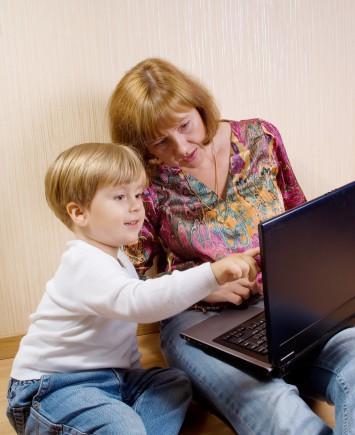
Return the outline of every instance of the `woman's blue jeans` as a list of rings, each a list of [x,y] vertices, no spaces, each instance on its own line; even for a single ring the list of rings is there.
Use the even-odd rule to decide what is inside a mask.
[[[210,403],[215,409],[227,419],[239,435],[282,435],[286,434],[305,435],[330,434],[345,435],[355,434],[355,328],[345,329],[329,340],[320,352],[299,376],[307,390],[307,394],[315,398],[321,398],[334,405],[336,410],[336,427],[334,431],[317,416],[300,396],[299,391],[300,384],[291,384],[280,378],[261,380],[219,360],[188,344],[179,336],[179,332],[215,314],[192,311],[186,311],[161,323],[161,346],[170,365],[181,369],[188,374],[197,393]]]
[[[34,434],[39,435],[58,434],[65,435],[98,434],[141,435],[145,434],[158,435],[178,434],[191,398],[191,387],[187,376],[179,370],[154,368],[149,370],[139,369],[106,369],[94,371],[75,372],[45,376],[38,380],[24,381],[10,380],[8,395],[8,417],[18,434]]]

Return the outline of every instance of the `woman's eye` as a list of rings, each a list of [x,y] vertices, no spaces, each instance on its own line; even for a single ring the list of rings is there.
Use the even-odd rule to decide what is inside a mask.
[[[190,121],[189,120],[185,122],[180,125],[180,128],[184,130],[185,129],[187,129],[190,124]]]
[[[161,139],[153,144],[154,147],[158,147],[164,145],[166,143],[166,139],[164,138],[162,139]]]
[[[125,195],[116,195],[115,197],[114,195],[114,200],[118,201],[123,200],[124,196]]]

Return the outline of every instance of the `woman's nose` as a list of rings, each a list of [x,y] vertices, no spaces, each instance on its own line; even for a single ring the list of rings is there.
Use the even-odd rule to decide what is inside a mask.
[[[188,150],[188,143],[184,135],[178,135],[174,137],[174,149],[175,153],[179,156],[183,156],[187,154]]]

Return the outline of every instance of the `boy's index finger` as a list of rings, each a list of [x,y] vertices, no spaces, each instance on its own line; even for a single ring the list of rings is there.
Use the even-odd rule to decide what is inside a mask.
[[[248,256],[254,257],[260,254],[260,248],[258,247],[254,248],[251,248],[243,252],[243,254],[250,255]]]

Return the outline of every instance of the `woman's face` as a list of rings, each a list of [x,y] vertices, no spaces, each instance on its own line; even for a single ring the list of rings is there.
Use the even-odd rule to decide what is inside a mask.
[[[194,108],[189,111],[177,114],[178,122],[174,127],[162,131],[162,136],[152,143],[147,146],[148,151],[162,163],[172,166],[178,166],[182,168],[198,168],[203,160],[205,153],[204,147],[202,143],[205,138],[205,127],[199,112]]]

